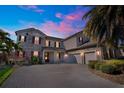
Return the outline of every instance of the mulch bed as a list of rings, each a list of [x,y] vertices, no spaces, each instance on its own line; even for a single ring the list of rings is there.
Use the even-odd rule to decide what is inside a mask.
[[[103,73],[100,71],[92,69],[89,68],[90,71],[95,74],[101,77],[109,80],[116,83],[121,84],[123,85],[124,83],[124,74],[116,75],[112,75],[104,73]]]

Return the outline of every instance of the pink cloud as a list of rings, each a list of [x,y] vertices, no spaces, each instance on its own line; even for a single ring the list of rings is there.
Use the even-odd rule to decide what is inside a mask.
[[[41,31],[44,31],[47,35],[51,35],[53,34],[57,35],[56,34],[63,37],[66,37],[71,35],[82,30],[83,28],[82,16],[83,16],[85,12],[83,11],[78,11],[77,9],[77,11],[70,13],[66,15],[64,15],[60,13],[57,13],[54,15],[58,18],[62,19],[62,21],[55,23],[57,22],[51,21],[47,21],[44,23],[42,23],[40,27]]]
[[[79,12],[72,13],[65,16],[66,19],[71,20],[81,20],[82,16],[86,13],[84,12],[80,11],[82,12],[79,11]]]
[[[56,16],[58,18],[62,18],[62,14],[60,13],[56,13],[55,17]]]
[[[81,11],[77,10],[77,11],[64,15],[60,13],[56,13],[55,16],[58,18],[69,21],[82,20],[82,16],[86,13],[85,11]]]
[[[81,28],[77,28],[73,27],[73,26],[70,22],[70,24],[64,20],[62,21],[58,24],[57,23],[52,21],[48,21],[42,24],[41,25],[40,27],[41,31],[42,31],[46,34],[48,35],[57,36],[57,35],[61,37],[66,37],[75,33],[81,30]]]
[[[33,10],[38,13],[43,13],[44,11],[45,10],[38,9],[37,10]]]
[[[39,8],[38,6],[34,5],[20,5],[19,7],[23,9],[31,10],[32,11],[40,14],[44,12],[44,10]]]
[[[25,6],[29,9],[37,9],[37,6],[35,5],[27,5]]]

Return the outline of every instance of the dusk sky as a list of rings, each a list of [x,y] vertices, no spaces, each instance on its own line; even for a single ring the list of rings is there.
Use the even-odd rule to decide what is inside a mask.
[[[16,40],[15,31],[22,29],[33,27],[38,29],[45,33],[46,34],[50,36],[58,37],[63,38],[65,38],[73,34],[82,30],[86,23],[85,20],[82,20],[82,16],[88,11],[90,10],[90,7],[86,6],[71,6],[67,5],[62,6],[58,5],[51,5],[53,6],[48,5],[34,6],[36,5],[16,6],[7,6],[1,5],[0,8],[0,29],[2,29],[10,33],[13,40]]]

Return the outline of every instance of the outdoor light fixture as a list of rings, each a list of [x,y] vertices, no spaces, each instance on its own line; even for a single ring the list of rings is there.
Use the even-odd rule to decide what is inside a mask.
[[[67,54],[63,55],[66,57],[69,55]]]
[[[81,56],[85,55],[84,54],[83,51],[80,55]]]
[[[45,61],[46,60],[49,58],[45,57]]]
[[[98,50],[97,49],[96,53],[99,57],[100,54],[100,51]]]

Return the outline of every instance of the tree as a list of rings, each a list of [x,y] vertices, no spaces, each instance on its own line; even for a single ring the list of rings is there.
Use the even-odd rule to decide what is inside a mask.
[[[20,43],[15,43],[10,37],[9,38],[10,34],[0,29],[0,52],[2,53],[4,61],[6,61],[7,64],[9,62],[7,62],[9,58],[8,58],[12,51],[17,51],[15,50],[20,51],[22,51],[22,48],[20,47]]]
[[[105,6],[92,6],[91,10],[84,15],[83,18],[83,19],[87,20],[87,23],[85,29],[84,27],[84,31],[85,35],[89,36],[92,39],[96,41],[98,46],[101,45],[103,45],[110,48],[118,48],[119,46],[120,41],[123,40],[124,40],[124,26],[123,28],[124,24],[124,6],[115,6],[107,5]]]

